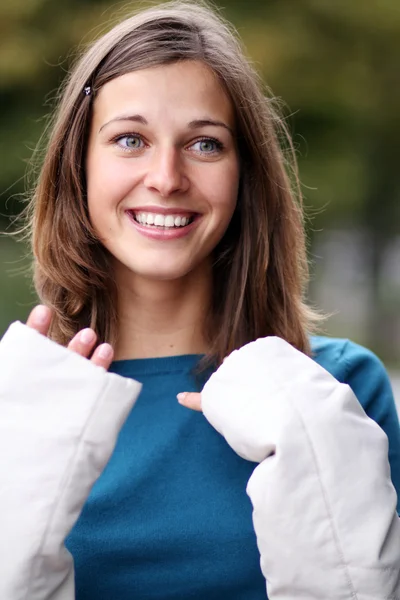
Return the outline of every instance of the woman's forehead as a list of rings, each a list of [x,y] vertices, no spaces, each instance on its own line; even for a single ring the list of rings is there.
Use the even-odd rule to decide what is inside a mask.
[[[94,104],[94,119],[100,127],[106,122],[120,119],[125,115],[139,114],[145,116],[148,121],[155,120],[159,118],[172,118],[177,121],[190,122],[196,119],[203,119],[207,116],[216,120],[224,121],[229,127],[234,128],[234,113],[231,101],[216,75],[207,65],[198,61],[183,61],[180,62],[143,69],[125,74],[110,81],[100,89]]]

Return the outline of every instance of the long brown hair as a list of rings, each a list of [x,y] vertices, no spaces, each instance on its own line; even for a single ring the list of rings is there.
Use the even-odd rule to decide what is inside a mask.
[[[142,11],[126,19],[98,40],[84,53],[71,72],[61,91],[58,107],[52,121],[42,168],[29,208],[31,233],[35,264],[34,279],[39,298],[55,311],[50,337],[65,345],[79,329],[90,326],[97,332],[99,341],[116,342],[118,316],[115,309],[117,291],[107,255],[89,221],[85,193],[85,153],[93,99],[100,88],[109,81],[131,71],[188,59],[202,61],[213,70],[227,91],[235,108],[241,169],[241,177],[237,208],[226,234],[215,250],[213,299],[209,321],[206,325],[210,348],[209,359],[219,362],[234,349],[260,337],[275,335],[283,338],[302,351],[309,353],[309,333],[319,316],[303,301],[308,275],[301,195],[293,148],[282,118],[277,114],[272,97],[266,97],[260,78],[245,56],[239,40],[232,28],[212,9],[201,2],[182,2],[176,1]],[[91,86],[91,95],[84,94],[84,86]]]

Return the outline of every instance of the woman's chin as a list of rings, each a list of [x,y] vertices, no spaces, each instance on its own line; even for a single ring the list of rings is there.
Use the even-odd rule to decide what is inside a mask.
[[[154,282],[160,282],[177,281],[186,277],[191,270],[190,266],[183,267],[182,265],[177,265],[161,266],[159,265],[146,268],[143,264],[139,267],[131,265],[124,265],[122,269],[119,269],[122,278],[146,280]]]
[[[167,261],[161,258],[156,261],[152,261],[147,264],[143,259],[139,265],[136,260],[134,263],[130,261],[123,261],[116,259],[115,266],[115,270],[116,276],[121,285],[129,281],[134,281],[165,282],[177,282],[184,279],[186,280],[192,276],[196,278],[201,277],[201,272],[206,272],[209,274],[210,269],[209,260],[202,260],[194,262],[190,260],[183,261],[181,256],[179,260],[173,260]]]

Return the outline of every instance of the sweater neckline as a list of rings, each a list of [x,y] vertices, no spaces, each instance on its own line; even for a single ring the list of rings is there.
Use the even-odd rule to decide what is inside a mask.
[[[191,370],[195,368],[199,362],[204,356],[203,354],[186,354],[184,355],[177,355],[160,357],[129,359],[125,359],[113,361],[110,367],[109,371],[118,374],[125,374],[128,370],[130,374],[146,375],[149,374],[157,374],[179,372]]]

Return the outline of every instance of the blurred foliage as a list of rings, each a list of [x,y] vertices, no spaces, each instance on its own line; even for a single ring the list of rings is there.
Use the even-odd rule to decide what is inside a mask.
[[[284,99],[284,106],[298,153],[301,177],[310,218],[310,231],[331,228],[352,228],[367,231],[370,241],[370,291],[376,306],[369,337],[370,342],[377,345],[383,308],[380,298],[382,258],[388,245],[399,233],[400,211],[400,180],[397,174],[397,152],[400,135],[400,88],[398,58],[400,31],[400,3],[396,0],[300,0],[225,0],[222,13],[234,23],[243,39],[249,55],[275,94]],[[112,4],[96,0],[11,0],[0,0],[0,130],[0,192],[0,211],[5,227],[7,217],[20,211],[26,164],[41,133],[55,93],[74,57],[76,45],[88,43],[137,6],[136,2]],[[11,303],[7,309],[9,318],[15,313]]]
[[[1,284],[0,303],[0,337],[6,329],[9,323],[15,320],[25,320],[30,308],[34,306],[35,297],[31,281],[30,270],[30,262],[27,249],[18,244],[14,241],[9,239],[0,239],[0,280]]]

